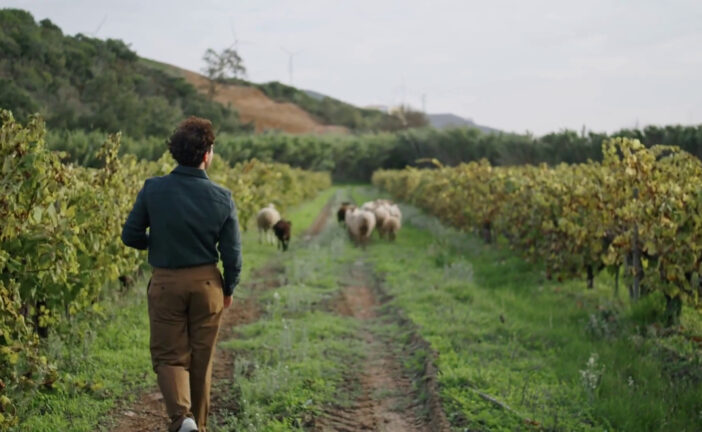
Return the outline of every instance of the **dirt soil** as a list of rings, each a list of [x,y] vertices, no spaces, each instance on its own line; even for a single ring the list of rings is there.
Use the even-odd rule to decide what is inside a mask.
[[[315,119],[307,112],[295,104],[276,102],[270,98],[257,88],[251,87],[226,84],[216,84],[214,100],[226,106],[230,105],[238,111],[241,121],[245,123],[254,123],[256,133],[271,129],[297,134],[307,134],[331,133],[344,134],[349,132],[344,126],[324,125]],[[197,73],[182,69],[178,69],[182,76],[202,93],[208,94],[210,80],[206,77]]]
[[[347,378],[347,390],[359,394],[350,406],[331,406],[315,422],[315,431],[321,432],[340,431],[346,432],[367,431],[401,432],[448,431],[448,423],[422,417],[419,413],[423,407],[410,378],[406,376],[403,366],[396,356],[366,326],[362,326],[362,337],[366,345],[364,365],[365,369],[356,376]],[[351,273],[353,283],[342,290],[332,309],[341,315],[353,317],[363,322],[369,322],[378,317],[378,308],[380,304],[373,289],[368,284],[369,276],[360,261],[354,267]],[[431,416],[435,417],[430,407]]]
[[[330,217],[331,210],[333,205],[331,199],[323,208],[320,212],[311,226],[304,232],[303,237],[304,241],[308,241],[320,234],[326,225]]]

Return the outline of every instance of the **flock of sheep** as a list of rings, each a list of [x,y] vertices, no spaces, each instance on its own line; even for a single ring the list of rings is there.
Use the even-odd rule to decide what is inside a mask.
[[[398,206],[389,200],[383,199],[377,199],[363,204],[360,208],[349,202],[344,202],[336,213],[339,224],[345,224],[350,238],[358,245],[365,246],[368,242],[374,229],[377,230],[381,239],[386,237],[393,242],[402,225],[402,214]],[[286,252],[290,239],[292,222],[282,218],[273,204],[269,204],[257,213],[257,225],[259,236],[259,243],[265,242],[271,244],[275,242],[273,235],[278,239],[277,247]]]
[[[338,222],[345,224],[350,238],[358,245],[365,246],[368,242],[374,229],[378,229],[377,230],[381,239],[387,237],[390,241],[394,241],[396,236],[402,225],[402,214],[398,206],[389,200],[383,199],[378,199],[364,203],[360,208],[349,202],[343,202],[337,213]]]

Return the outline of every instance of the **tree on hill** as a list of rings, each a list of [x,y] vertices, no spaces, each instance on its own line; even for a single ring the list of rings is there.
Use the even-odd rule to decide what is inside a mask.
[[[399,120],[401,126],[397,129],[407,129],[425,127],[429,125],[429,122],[424,113],[413,109],[407,105],[400,105],[396,110],[391,111],[391,115]]]
[[[243,78],[246,74],[246,70],[243,64],[243,60],[235,49],[231,48],[226,48],[219,54],[210,47],[205,53],[203,57],[205,64],[203,71],[210,80],[209,89],[209,95],[211,99],[215,93],[215,82],[222,82],[228,78],[238,79]]]

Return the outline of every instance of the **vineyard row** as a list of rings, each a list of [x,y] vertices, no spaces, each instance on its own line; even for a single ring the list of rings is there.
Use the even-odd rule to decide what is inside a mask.
[[[633,300],[653,291],[661,291],[666,297],[668,318],[674,322],[679,316],[683,300],[697,308],[702,292],[700,279],[702,252],[702,164],[699,159],[675,147],[663,146],[645,147],[637,140],[618,138],[603,142],[603,161],[571,165],[494,167],[484,160],[448,168],[436,163],[437,169],[380,170],[374,173],[372,182],[398,198],[417,205],[459,228],[478,232],[488,243],[500,235],[528,258],[545,263],[547,276],[559,278],[586,275],[590,288],[597,273],[605,268],[615,275],[618,287],[621,272]]]

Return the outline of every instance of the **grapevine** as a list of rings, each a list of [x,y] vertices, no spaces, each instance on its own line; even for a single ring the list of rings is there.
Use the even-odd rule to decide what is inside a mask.
[[[17,424],[13,403],[7,395],[21,393],[38,386],[51,388],[61,376],[41,353],[39,337],[60,321],[94,305],[106,285],[122,277],[133,275],[144,264],[145,254],[122,245],[120,237],[122,226],[138,192],[146,178],[169,173],[176,165],[167,153],[156,162],[139,161],[133,156],[118,157],[120,134],[109,135],[96,155],[103,165],[98,169],[62,163],[63,154],[49,151],[45,144],[45,127],[40,117],[33,117],[25,126],[16,122],[10,112],[2,110],[0,114],[0,154],[1,158],[0,231],[0,429]],[[237,205],[241,226],[245,229],[255,212],[266,203],[273,202],[282,210],[309,198],[330,185],[329,173],[303,171],[283,164],[261,162],[254,160],[240,163],[232,168],[217,157],[207,174],[216,182],[230,189]]]
[[[616,138],[603,142],[603,161],[569,165],[493,167],[486,160],[436,169],[379,170],[373,174],[373,183],[401,199],[414,203],[457,227],[478,233],[489,242],[493,235],[502,235],[529,259],[544,263],[547,275],[561,278],[585,275],[591,288],[596,273],[605,268],[617,273],[623,268],[630,283],[630,295],[634,300],[647,293],[661,291],[673,309],[671,320],[676,321],[682,300],[695,307],[700,307],[702,246],[702,164],[699,159],[673,146],[655,146],[647,148],[635,139]]]

